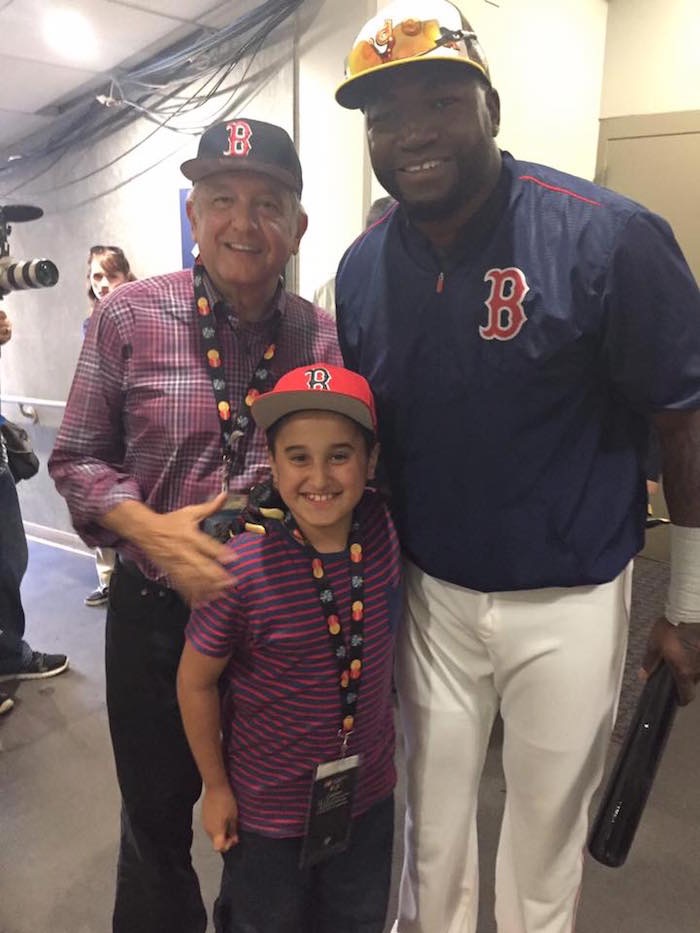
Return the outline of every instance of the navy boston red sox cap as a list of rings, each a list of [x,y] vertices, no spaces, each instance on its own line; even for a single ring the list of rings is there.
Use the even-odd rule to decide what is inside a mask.
[[[276,125],[253,119],[233,119],[210,126],[200,139],[196,158],[185,161],[179,168],[189,180],[196,182],[216,173],[232,171],[250,171],[265,174],[277,180],[300,196],[302,191],[302,170],[294,144],[286,131]]]

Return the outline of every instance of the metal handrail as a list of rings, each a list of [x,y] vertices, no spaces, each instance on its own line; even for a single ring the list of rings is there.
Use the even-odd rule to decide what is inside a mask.
[[[0,395],[0,402],[13,403],[20,405],[27,405],[43,407],[62,408],[66,408],[66,402],[57,400],[46,399],[14,395],[3,395]]]
[[[34,424],[39,424],[39,415],[37,409],[42,407],[46,408],[65,409],[66,402],[55,400],[13,395],[0,395],[0,403],[4,403],[17,404],[22,415]]]

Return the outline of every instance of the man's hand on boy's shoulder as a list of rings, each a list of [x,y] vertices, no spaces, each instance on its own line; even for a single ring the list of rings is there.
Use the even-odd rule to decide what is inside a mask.
[[[132,501],[121,503],[103,517],[103,524],[139,547],[147,556],[169,579],[173,587],[190,607],[205,605],[236,584],[235,578],[223,564],[231,565],[233,556],[231,550],[222,543],[206,534],[200,528],[201,522],[222,508],[228,497],[223,493],[209,502],[185,507],[163,514],[156,513],[141,503]]]
[[[204,533],[200,528],[201,522],[221,509],[226,501],[226,494],[222,494],[209,502],[193,506],[188,506],[160,516],[152,528],[152,534],[141,545],[153,562],[167,574],[173,586],[191,607],[206,605],[234,585],[236,581],[224,564],[231,565],[233,556],[230,550],[221,542]]]

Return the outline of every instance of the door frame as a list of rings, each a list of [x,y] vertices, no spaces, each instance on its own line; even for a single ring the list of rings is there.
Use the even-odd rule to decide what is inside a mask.
[[[624,116],[601,118],[599,128],[599,136],[597,152],[595,178],[596,183],[605,186],[608,166],[608,148],[610,142],[623,139],[672,135],[696,134],[700,132],[700,110]]]

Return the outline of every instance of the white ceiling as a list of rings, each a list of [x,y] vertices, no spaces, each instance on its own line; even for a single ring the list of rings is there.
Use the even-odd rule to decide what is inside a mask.
[[[0,0],[0,148],[47,126],[57,112],[57,107],[89,88],[100,88],[109,82],[110,71],[121,66],[134,65],[202,27],[218,29],[234,20],[252,4],[232,0],[74,0]],[[86,16],[96,33],[96,42],[66,48],[65,53],[53,50],[43,36],[42,22],[49,10],[69,7]]]

